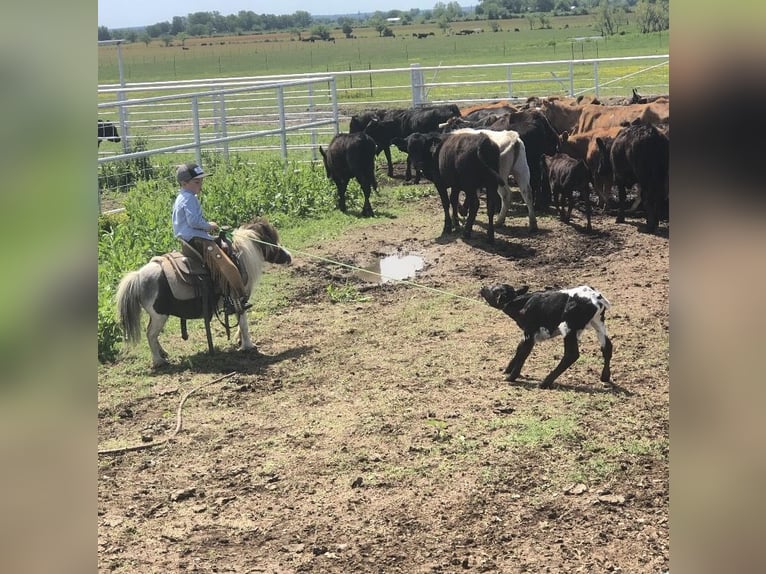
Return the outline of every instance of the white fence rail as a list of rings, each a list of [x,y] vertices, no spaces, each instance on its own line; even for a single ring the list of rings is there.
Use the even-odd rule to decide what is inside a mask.
[[[317,159],[318,142],[328,142],[354,112],[372,108],[417,106],[432,103],[455,103],[461,106],[503,99],[522,101],[531,96],[593,94],[599,96],[628,96],[634,86],[645,95],[668,93],[669,55],[471,65],[423,66],[414,63],[408,68],[345,71],[320,74],[300,74],[204,79],[181,81],[107,84],[98,87],[100,117],[116,124],[122,142],[99,145],[98,165],[165,154],[188,154],[192,149],[201,164],[203,151],[224,154],[248,151],[270,152],[284,160],[313,161]],[[121,184],[99,182],[100,189],[117,189]]]

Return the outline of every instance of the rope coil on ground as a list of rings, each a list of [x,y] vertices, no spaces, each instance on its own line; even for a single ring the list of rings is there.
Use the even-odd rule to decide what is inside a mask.
[[[195,392],[207,386],[217,383],[234,376],[237,372],[235,371],[198,386],[185,393],[180,402],[176,414],[176,426],[172,433],[160,441],[110,449],[98,449],[98,455],[109,455],[118,454],[150,448],[164,444],[173,440],[182,428],[182,409],[187,399]]]

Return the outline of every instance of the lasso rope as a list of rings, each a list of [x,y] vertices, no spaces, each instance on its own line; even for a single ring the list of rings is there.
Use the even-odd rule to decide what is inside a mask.
[[[98,450],[98,455],[109,455],[141,450],[161,445],[173,440],[182,428],[182,409],[187,399],[195,392],[207,386],[220,382],[237,374],[235,371],[198,386],[184,394],[177,409],[176,418],[176,426],[172,433],[160,441],[118,448]]]
[[[480,300],[456,294],[443,290],[419,284],[409,280],[393,278],[371,270],[341,262],[317,255],[292,249],[288,249],[289,253],[294,253],[319,260],[334,265],[369,274],[376,275],[384,279],[392,280],[402,284],[448,296],[453,298],[460,299],[474,303],[482,303]],[[253,241],[274,247],[287,249],[286,247],[258,239],[252,238]]]

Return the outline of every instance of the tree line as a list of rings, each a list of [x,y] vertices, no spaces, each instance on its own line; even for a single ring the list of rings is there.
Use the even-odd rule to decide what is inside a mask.
[[[129,42],[143,41],[148,44],[152,39],[161,38],[169,45],[173,38],[200,37],[218,35],[237,35],[247,33],[289,31],[300,35],[299,31],[309,29],[318,37],[329,36],[328,24],[335,24],[348,37],[352,36],[353,26],[367,26],[376,29],[381,36],[391,35],[388,18],[397,18],[400,25],[434,22],[445,30],[451,22],[470,20],[494,20],[524,17],[529,20],[532,28],[536,17],[542,28],[550,27],[546,15],[593,14],[596,26],[604,36],[619,33],[631,12],[642,34],[669,29],[669,0],[481,0],[473,9],[463,9],[456,0],[448,3],[437,2],[431,10],[412,9],[408,11],[393,10],[386,12],[379,11],[359,17],[346,15],[335,18],[315,17],[303,10],[287,15],[259,14],[245,9],[236,14],[222,15],[218,11],[193,13],[146,26],[143,31],[134,29],[110,29],[105,26],[98,26],[98,40],[124,39]]]

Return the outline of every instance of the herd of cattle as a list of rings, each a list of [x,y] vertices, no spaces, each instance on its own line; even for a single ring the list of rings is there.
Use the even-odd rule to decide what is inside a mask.
[[[363,216],[373,216],[369,193],[378,187],[375,172],[375,155],[385,153],[388,175],[394,176],[390,148],[394,146],[407,154],[406,179],[418,183],[422,175],[436,186],[444,211],[444,235],[459,227],[459,215],[466,215],[462,234],[469,238],[478,210],[480,189],[485,191],[488,216],[487,239],[493,241],[495,224],[502,225],[510,202],[510,176],[514,180],[527,207],[530,230],[537,229],[535,210],[544,210],[555,204],[562,220],[569,221],[576,191],[587,215],[587,231],[591,230],[591,187],[603,208],[610,199],[612,188],[617,187],[618,205],[617,223],[625,220],[626,189],[638,185],[640,202],[646,214],[647,231],[654,232],[660,219],[668,219],[669,169],[669,97],[643,98],[634,91],[633,97],[622,103],[609,104],[582,98],[531,98],[520,108],[506,102],[460,109],[455,104],[405,109],[370,110],[350,118],[349,132],[336,135],[326,149],[320,148],[327,174],[337,185],[339,209],[346,210],[345,193],[351,178],[357,178],[364,195]],[[460,203],[460,191],[465,194],[465,204]]]

